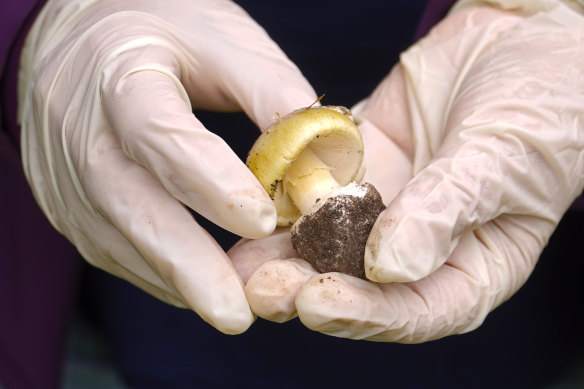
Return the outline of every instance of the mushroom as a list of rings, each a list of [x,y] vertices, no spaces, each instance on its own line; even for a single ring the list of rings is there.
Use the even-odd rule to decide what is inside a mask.
[[[370,184],[359,185],[355,182],[363,160],[363,140],[348,108],[335,106],[312,106],[297,110],[275,121],[256,141],[249,152],[246,164],[258,179],[274,202],[278,215],[278,226],[291,226],[292,243],[299,256],[309,262],[320,272],[341,272],[365,279],[363,260],[366,242],[376,218],[385,207],[377,190]]]

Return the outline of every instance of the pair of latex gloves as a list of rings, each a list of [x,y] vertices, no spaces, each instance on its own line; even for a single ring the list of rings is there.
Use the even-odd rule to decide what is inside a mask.
[[[263,188],[222,139],[207,130],[192,113],[192,108],[224,111],[243,110],[262,129],[270,125],[275,112],[285,113],[314,102],[317,95],[297,67],[244,11],[230,1],[78,1],[50,0],[30,31],[22,57],[19,100],[24,168],[37,200],[52,224],[76,246],[87,261],[134,284],[166,302],[191,309],[223,333],[245,332],[257,315],[280,322],[298,316],[307,327],[334,336],[405,342],[420,342],[477,328],[490,311],[507,299],[525,282],[560,218],[582,190],[584,170],[584,20],[575,5],[556,1],[496,2],[465,2],[458,5],[431,33],[403,54],[400,61],[367,100],[355,108],[365,143],[365,180],[378,187],[388,207],[379,217],[369,237],[365,258],[368,281],[336,273],[321,275],[293,253],[287,230],[275,230],[276,212]],[[244,239],[227,253],[194,220],[184,205]]]

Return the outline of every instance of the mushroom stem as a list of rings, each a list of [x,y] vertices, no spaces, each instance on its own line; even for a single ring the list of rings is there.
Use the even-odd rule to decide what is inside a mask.
[[[307,213],[315,203],[328,197],[331,192],[340,186],[331,173],[332,168],[328,166],[307,146],[299,155],[286,171],[282,180],[283,189],[290,197],[302,214]]]

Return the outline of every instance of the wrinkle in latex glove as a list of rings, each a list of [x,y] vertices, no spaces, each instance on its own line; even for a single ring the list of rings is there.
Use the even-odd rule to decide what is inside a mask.
[[[192,309],[223,333],[242,333],[253,321],[241,280],[229,258],[208,233],[195,222],[185,205],[222,227],[245,238],[267,237],[275,229],[276,215],[270,199],[255,178],[222,139],[208,131],[192,113],[192,108],[224,111],[243,110],[263,129],[270,123],[274,112],[287,112],[314,101],[315,93],[296,67],[258,25],[243,10],[230,1],[100,1],[49,1],[29,33],[22,57],[19,87],[19,116],[22,127],[22,150],[24,167],[35,197],[52,224],[77,247],[87,261],[132,283],[168,303]]]

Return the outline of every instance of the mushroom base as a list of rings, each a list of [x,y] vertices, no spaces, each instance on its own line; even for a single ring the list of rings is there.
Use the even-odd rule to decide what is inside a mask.
[[[308,261],[320,272],[340,272],[365,279],[364,254],[366,243],[370,232],[378,216],[386,208],[379,193],[372,185],[367,183],[359,185],[353,183],[348,186],[341,188],[330,197],[325,200],[321,200],[310,212],[302,216],[291,228],[292,242],[294,248],[300,257]]]

